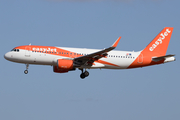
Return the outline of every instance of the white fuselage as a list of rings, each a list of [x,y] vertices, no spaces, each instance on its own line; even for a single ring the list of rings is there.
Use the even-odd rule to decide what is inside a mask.
[[[60,59],[72,59],[76,57],[77,55],[66,53],[66,56],[62,56],[60,53],[52,54],[47,53],[40,51],[42,52],[24,50],[20,49],[17,53],[17,51],[11,51],[5,54],[5,56],[4,56],[7,60],[19,63],[31,64],[44,65],[50,65],[54,66],[57,64],[57,60]],[[138,52],[120,51],[115,51],[115,50],[108,52],[107,56],[100,59],[100,61],[104,61],[102,62],[97,62],[95,61],[93,65],[90,68],[90,69],[95,68],[116,69],[125,69],[130,65],[132,64],[134,60],[138,57],[141,52],[142,51]],[[79,55],[85,55],[90,54],[101,50],[98,49],[94,49],[78,48],[58,47],[56,47],[58,48],[76,53]],[[106,63],[111,63],[114,65],[108,64]]]

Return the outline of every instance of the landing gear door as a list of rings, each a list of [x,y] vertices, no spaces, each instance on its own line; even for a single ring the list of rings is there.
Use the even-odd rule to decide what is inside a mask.
[[[25,55],[26,57],[30,57],[31,47],[29,46],[25,48]]]

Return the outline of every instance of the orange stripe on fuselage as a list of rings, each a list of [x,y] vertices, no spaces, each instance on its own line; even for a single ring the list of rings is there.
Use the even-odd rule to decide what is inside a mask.
[[[150,56],[143,56],[143,54],[142,53],[144,53],[144,55],[148,55],[146,54],[143,52],[142,52],[135,60],[128,68],[132,68],[143,67],[152,65],[164,63],[164,60],[158,61],[159,62],[152,61],[152,56],[149,55]],[[139,58],[140,59],[142,59],[141,63],[140,61]],[[142,55],[142,58],[139,57],[141,57]]]
[[[97,60],[99,61],[95,61],[102,64],[110,65],[112,66],[121,67],[115,64],[112,64],[112,63],[101,60]]]
[[[28,45],[26,46],[20,46],[15,48],[15,49],[30,50],[28,51],[39,52],[49,54],[54,55],[73,58],[76,57],[78,57],[83,56],[78,54],[77,56],[77,53],[62,49],[56,47],[48,46],[41,46],[29,45],[31,46]]]

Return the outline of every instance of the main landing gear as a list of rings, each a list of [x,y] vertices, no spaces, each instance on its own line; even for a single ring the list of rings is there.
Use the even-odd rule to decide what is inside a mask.
[[[83,80],[84,78],[89,76],[89,72],[85,70],[85,73],[84,71],[83,73],[83,69],[80,69],[82,72],[80,75],[80,76]]]
[[[24,72],[26,75],[28,72],[28,70],[29,64],[26,64],[26,70]]]

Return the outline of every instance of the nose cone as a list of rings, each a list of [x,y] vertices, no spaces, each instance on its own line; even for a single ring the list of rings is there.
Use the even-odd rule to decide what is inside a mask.
[[[11,56],[9,52],[5,54],[4,57],[6,60],[10,60]]]

